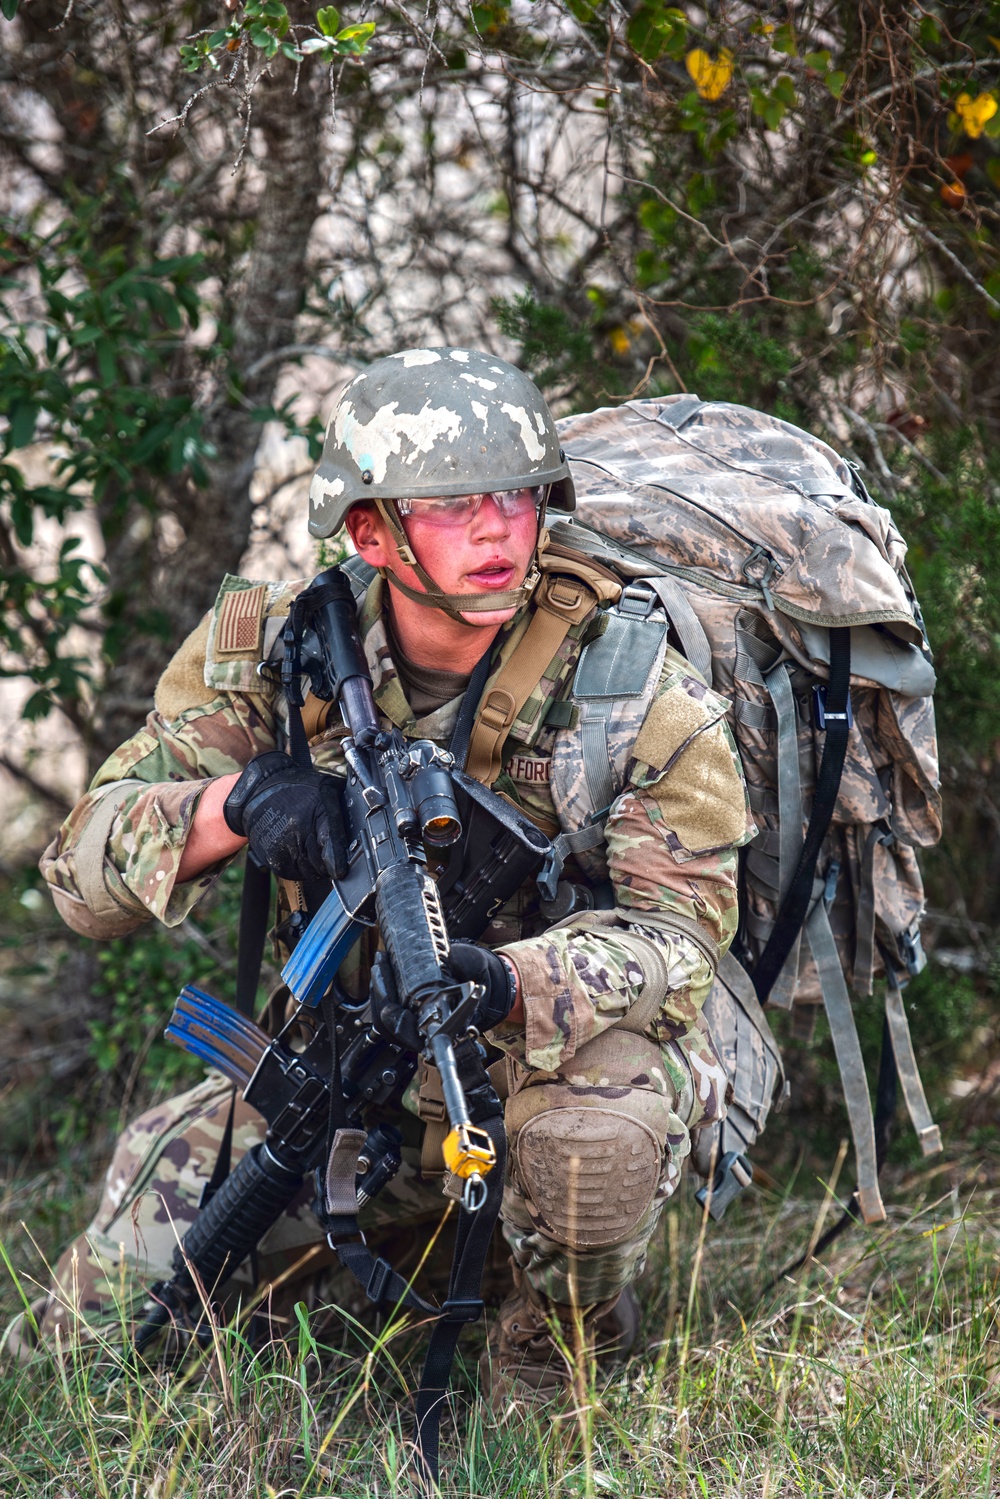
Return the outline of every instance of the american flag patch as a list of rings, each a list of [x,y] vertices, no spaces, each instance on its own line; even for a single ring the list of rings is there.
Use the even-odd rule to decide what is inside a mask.
[[[220,606],[215,633],[214,654],[217,659],[248,656],[260,650],[263,610],[267,585],[259,584],[248,589],[227,593]]]

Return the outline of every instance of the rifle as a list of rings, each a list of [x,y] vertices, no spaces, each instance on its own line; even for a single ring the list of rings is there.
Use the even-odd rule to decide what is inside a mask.
[[[274,1039],[249,1020],[191,985],[182,990],[165,1035],[227,1075],[268,1123],[265,1139],[248,1153],[206,1204],[174,1253],[174,1275],[151,1290],[156,1303],[133,1339],[140,1352],[173,1315],[190,1313],[234,1271],[299,1192],[306,1175],[329,1157],[325,1199],[313,1205],[335,1251],[385,1299],[403,1284],[385,1262],[357,1252],[356,1210],[383,1188],[399,1167],[399,1130],[381,1120],[364,1132],[365,1115],[398,1105],[419,1061],[373,1029],[368,1002],[353,1005],[337,984],[336,972],[367,927],[378,926],[401,1000],[416,1014],[425,1058],[439,1069],[450,1130],[444,1146],[449,1189],[470,1219],[490,1206],[473,1238],[485,1249],[499,1206],[504,1141],[502,1114],[467,1022],[480,994],[476,985],[454,983],[446,967],[451,939],[479,939],[494,914],[531,875],[541,879],[552,858],[550,840],[522,813],[458,769],[449,751],[380,727],[349,580],[338,567],[322,572],[294,602],[284,634],[283,685],[289,706],[292,756],[309,763],[300,714],[303,676],[323,701],[336,701],[349,732],[342,745],[348,775],[342,796],[348,867],[301,931],[281,975],[298,1008]],[[477,1316],[480,1263],[473,1295],[453,1293],[443,1310],[453,1323]],[[341,1187],[344,1160],[355,1154],[348,1198],[335,1190],[333,1162],[339,1150]],[[435,881],[428,871],[426,846],[446,863]],[[307,1036],[305,1046],[287,1044],[294,1027]]]

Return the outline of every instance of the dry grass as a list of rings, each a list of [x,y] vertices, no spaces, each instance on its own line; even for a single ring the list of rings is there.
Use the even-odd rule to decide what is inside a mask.
[[[998,1204],[995,1192],[953,1166],[947,1193],[935,1201],[929,1190],[950,1173],[918,1173],[885,1227],[849,1234],[828,1260],[761,1297],[762,1288],[784,1259],[810,1242],[818,1204],[761,1197],[731,1211],[724,1225],[704,1228],[687,1197],[668,1211],[656,1263],[646,1275],[643,1350],[608,1383],[593,1375],[569,1417],[497,1425],[475,1396],[476,1334],[471,1335],[445,1435],[442,1494],[552,1499],[556,1496],[709,1496],[719,1499],[908,1495],[916,1499],[970,1499],[998,1492],[1000,1361],[997,1342]],[[75,1353],[3,1374],[2,1495],[49,1499],[370,1499],[413,1493],[406,1398],[418,1373],[422,1339],[401,1319],[378,1333],[355,1322],[336,1350],[324,1347],[303,1309],[296,1342],[253,1355],[238,1330],[222,1329],[202,1361],[180,1373],[128,1371],[109,1381],[107,1361]],[[23,1268],[32,1251],[14,1224],[4,1236]]]

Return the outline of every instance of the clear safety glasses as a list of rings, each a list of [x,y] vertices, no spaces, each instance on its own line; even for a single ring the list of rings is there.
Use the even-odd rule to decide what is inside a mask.
[[[504,491],[465,495],[400,499],[395,501],[399,515],[403,518],[413,518],[433,524],[442,525],[464,524],[474,520],[485,500],[492,500],[505,518],[522,517],[532,510],[537,512],[541,504],[544,491],[543,485]]]

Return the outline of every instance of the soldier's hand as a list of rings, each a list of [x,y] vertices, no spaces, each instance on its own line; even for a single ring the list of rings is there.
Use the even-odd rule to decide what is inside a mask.
[[[451,945],[448,964],[452,978],[458,982],[473,982],[482,986],[484,992],[469,1018],[469,1024],[481,1031],[490,1029],[506,1018],[513,1006],[516,995],[516,981],[511,970],[497,954],[474,943],[458,941]],[[422,1046],[416,1015],[400,1002],[392,969],[386,953],[380,952],[376,957],[371,974],[370,993],[373,1026],[387,1039],[409,1051],[421,1052]]]
[[[510,1013],[516,998],[516,979],[512,970],[499,955],[488,948],[472,942],[456,941],[451,946],[448,961],[449,970],[458,982],[473,982],[482,986],[485,992],[470,1016],[470,1024],[483,1032],[500,1024]]]
[[[347,873],[346,839],[341,806],[342,778],[299,766],[285,753],[271,750],[250,761],[224,803],[224,819],[232,832],[247,839],[253,856],[284,879],[343,877]]]
[[[386,952],[377,953],[372,968],[369,991],[373,1026],[386,1039],[408,1051],[419,1053],[423,1049],[415,1014],[400,1001],[391,965]]]

